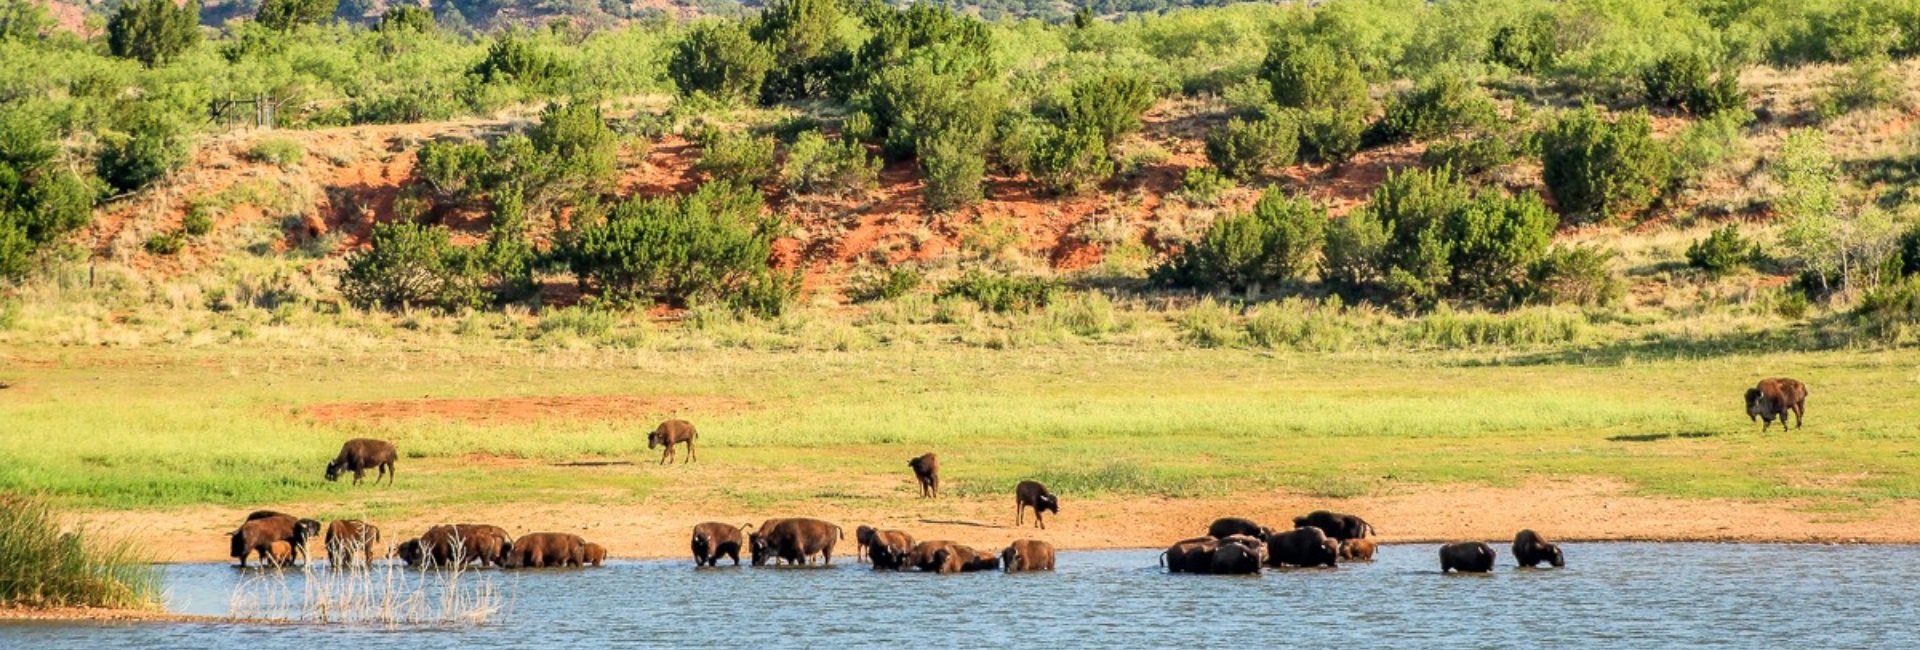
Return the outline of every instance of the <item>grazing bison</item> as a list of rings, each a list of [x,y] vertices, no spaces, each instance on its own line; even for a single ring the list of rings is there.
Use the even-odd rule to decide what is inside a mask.
[[[1487,573],[1492,571],[1496,560],[1495,552],[1487,544],[1479,542],[1465,542],[1445,545],[1439,549],[1442,572],[1453,571],[1479,573]]]
[[[691,539],[691,550],[697,566],[716,566],[719,559],[723,556],[731,558],[735,567],[740,563],[739,555],[743,540],[741,529],[728,524],[716,522],[705,522],[694,526]]]
[[[1357,516],[1321,510],[1312,512],[1305,516],[1293,518],[1296,528],[1313,527],[1319,528],[1329,537],[1339,540],[1364,538],[1374,534],[1374,529],[1369,523]]]
[[[1784,430],[1786,426],[1786,418],[1789,413],[1794,415],[1794,428],[1800,428],[1804,412],[1804,402],[1807,395],[1805,384],[1790,378],[1771,378],[1761,380],[1757,386],[1746,391],[1745,401],[1751,422],[1757,418],[1763,420],[1763,433],[1769,429],[1774,419],[1778,418]]]
[[[1559,547],[1549,542],[1533,530],[1527,529],[1521,531],[1516,535],[1512,549],[1516,560],[1521,567],[1535,567],[1544,562],[1555,568],[1565,567],[1563,555]]]
[[[822,563],[830,565],[833,546],[844,537],[844,531],[838,526],[821,520],[805,518],[775,520],[750,534],[750,547],[753,566],[763,566],[769,558],[776,558],[788,564],[811,564],[813,555],[818,554],[822,557]]]
[[[1339,559],[1346,560],[1372,561],[1377,548],[1376,544],[1372,541],[1367,539],[1351,539],[1340,542],[1339,549]]]
[[[931,498],[937,498],[939,485],[937,456],[931,452],[909,460],[908,464],[912,469],[921,487],[922,497]]]
[[[379,440],[361,438],[347,441],[335,459],[326,466],[325,477],[328,481],[336,481],[342,471],[351,471],[354,476],[354,485],[360,484],[366,470],[372,468],[377,468],[379,473],[376,477],[376,486],[384,476],[391,487],[393,481],[397,450],[390,442]]]
[[[513,541],[503,564],[504,568],[540,568],[580,566],[585,562],[587,541],[578,535],[548,532],[527,534]]]
[[[327,529],[325,541],[329,563],[333,566],[337,567],[355,564],[366,565],[371,563],[373,545],[380,541],[380,532],[378,528],[361,520],[337,520],[330,523]]]
[[[914,541],[911,535],[902,531],[888,530],[878,530],[863,526],[862,532],[866,537],[866,554],[875,570],[899,570],[903,568],[914,546]]]
[[[298,555],[304,559],[306,555],[305,547],[308,539],[322,534],[319,522],[311,519],[297,519],[290,515],[275,513],[270,513],[258,518],[251,518],[230,534],[230,556],[240,561],[241,568],[246,566],[248,557],[257,554],[263,563],[275,564],[272,554],[274,542],[287,542],[290,546],[289,552]]]
[[[1045,540],[1021,539],[1013,542],[1000,554],[1004,570],[1008,573],[1042,571],[1053,571],[1055,567],[1055,551],[1053,546]]]
[[[393,548],[393,554],[399,558],[408,566],[417,566],[428,559],[427,555],[419,538],[413,538],[402,542]]]
[[[1283,533],[1274,534],[1268,538],[1268,556],[1266,562],[1272,566],[1288,566],[1311,567],[1320,566],[1337,567],[1338,553],[1338,541],[1328,536],[1321,528],[1308,526]]]
[[[512,539],[504,529],[496,526],[481,524],[435,525],[419,538],[422,560],[436,566],[464,565],[478,562],[482,565],[503,566],[508,554],[512,549]]]
[[[1209,527],[1208,535],[1217,538],[1223,538],[1234,535],[1245,535],[1265,541],[1273,532],[1268,528],[1248,519],[1235,517],[1216,519]]]
[[[1058,513],[1058,499],[1043,485],[1035,481],[1027,480],[1016,484],[1016,525],[1022,525],[1025,508],[1032,508],[1035,513],[1036,525],[1042,529],[1046,529],[1041,515],[1043,511]]]
[[[675,457],[675,444],[685,443],[689,456],[685,462],[691,462],[697,459],[695,449],[696,429],[692,424],[684,420],[675,419],[662,422],[647,436],[650,451],[658,445],[665,447],[659,464],[668,464]]]

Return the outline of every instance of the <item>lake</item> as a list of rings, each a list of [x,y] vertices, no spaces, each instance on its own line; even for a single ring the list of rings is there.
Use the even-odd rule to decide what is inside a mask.
[[[466,573],[461,593],[485,586],[494,592],[499,609],[488,624],[392,629],[384,625],[274,625],[183,623],[0,623],[0,648],[267,648],[456,646],[583,648],[727,646],[811,647],[1215,647],[1544,648],[1649,646],[1662,648],[1911,647],[1920,633],[1912,598],[1920,581],[1920,546],[1597,543],[1565,545],[1568,569],[1515,570],[1504,545],[1494,545],[1503,563],[1491,576],[1440,575],[1434,544],[1382,546],[1373,563],[1349,563],[1336,570],[1272,570],[1258,577],[1168,575],[1158,565],[1157,550],[1062,552],[1051,575],[876,573],[850,562],[823,569],[692,569],[691,560],[615,562],[598,569]],[[223,564],[165,566],[168,609],[179,613],[222,615],[294,604],[330,574],[323,563],[312,572],[239,571]],[[375,579],[423,580],[419,573],[374,571]],[[433,603],[442,583],[429,575],[422,593]]]

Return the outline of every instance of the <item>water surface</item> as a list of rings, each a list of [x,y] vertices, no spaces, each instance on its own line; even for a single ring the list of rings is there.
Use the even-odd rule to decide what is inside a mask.
[[[376,626],[323,625],[0,623],[0,648],[547,647],[551,648],[716,647],[993,647],[1223,648],[1260,646],[1418,648],[1599,648],[1635,645],[1664,648],[1758,648],[1777,647],[1906,648],[1920,642],[1920,613],[1913,601],[1920,581],[1920,548],[1734,544],[1571,544],[1565,570],[1516,570],[1500,547],[1502,566],[1491,576],[1439,575],[1435,545],[1385,545],[1375,561],[1328,569],[1271,571],[1259,577],[1166,575],[1153,551],[1064,552],[1053,575],[875,573],[852,563],[824,569],[693,569],[688,561],[615,562],[599,569],[516,572],[482,571],[468,575],[497,589],[505,606],[489,625],[395,631]],[[165,568],[168,609],[188,614],[227,615],[237,602],[250,607],[275,598],[298,601],[308,577],[295,570],[275,579],[221,565],[173,565]]]

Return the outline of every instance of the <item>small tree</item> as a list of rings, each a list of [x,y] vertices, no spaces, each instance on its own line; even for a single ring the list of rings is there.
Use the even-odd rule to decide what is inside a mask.
[[[668,62],[668,73],[682,95],[691,95],[697,92],[725,102],[737,102],[757,97],[767,74],[776,64],[773,54],[753,39],[744,23],[717,21],[697,24],[674,49]]]
[[[376,224],[368,249],[350,254],[340,280],[341,291],[350,303],[365,309],[402,309],[414,307],[434,307],[450,310],[481,305],[484,296],[479,289],[482,272],[479,260],[451,244],[449,231],[443,226],[424,226],[406,221]]]
[[[97,159],[97,173],[113,188],[123,191],[137,190],[184,164],[189,152],[187,136],[179,118],[157,101],[140,101],[130,105],[117,122],[126,131],[107,133]]]
[[[817,130],[810,130],[800,134],[789,149],[781,174],[781,182],[789,191],[801,194],[825,194],[840,196],[864,191],[876,186],[881,161],[868,155],[864,146],[850,141],[830,141]]]
[[[56,25],[38,0],[0,0],[0,42],[15,41],[24,41],[38,38]]]
[[[1728,224],[1714,231],[1707,237],[1690,245],[1686,253],[1689,266],[1705,271],[1716,276],[1733,272],[1748,265],[1760,255],[1759,245],[1741,236],[1736,225]]]
[[[759,192],[748,186],[722,181],[706,183],[689,196],[629,200],[618,205],[604,222],[586,225],[575,232],[567,253],[568,264],[584,286],[595,288],[614,301],[655,300],[682,303],[699,296],[723,296],[746,287],[770,270],[771,242],[783,227],[779,219],[760,215],[762,200]]]
[[[1063,128],[1099,135],[1103,141],[1110,142],[1119,135],[1134,132],[1141,128],[1139,117],[1151,107],[1155,97],[1150,84],[1140,77],[1124,74],[1108,74],[1100,77],[1079,81],[1070,88],[1069,96],[1057,109],[1059,113],[1058,122]]]
[[[413,32],[425,34],[432,33],[438,28],[431,11],[423,7],[407,5],[400,5],[389,8],[382,16],[377,29],[382,32]]]
[[[1204,141],[1207,159],[1223,174],[1238,180],[1245,181],[1261,177],[1275,168],[1293,164],[1299,145],[1298,127],[1285,117],[1279,117],[1248,122],[1232,117],[1225,125],[1209,131]]]
[[[969,138],[959,137],[936,137],[922,146],[920,161],[926,180],[924,192],[928,206],[935,210],[944,211],[969,206],[983,197],[981,182],[985,174],[986,160]]]
[[[509,31],[500,35],[489,47],[488,54],[470,72],[488,83],[517,84],[524,87],[537,88],[564,75],[564,69],[553,56],[540,50],[531,42]]]
[[[1490,126],[1500,119],[1496,106],[1491,98],[1469,81],[1455,75],[1441,75],[1424,82],[1413,91],[1397,96],[1386,104],[1384,117],[1375,126],[1375,137],[1382,142],[1399,142],[1409,140],[1430,140],[1467,130],[1482,129]]]
[[[1268,82],[1275,104],[1281,107],[1306,109],[1364,107],[1370,104],[1365,80],[1356,61],[1327,44],[1297,36],[1293,36],[1272,43],[1262,65],[1261,76]]]
[[[339,0],[263,0],[255,16],[256,21],[270,29],[282,32],[290,31],[299,26],[317,24],[333,16],[338,7]]]
[[[1821,293],[1853,289],[1856,282],[1864,281],[1869,285],[1879,284],[1882,263],[1897,247],[1898,226],[1889,214],[1872,206],[1850,204],[1841,193],[1841,173],[1826,145],[1823,133],[1814,129],[1798,129],[1789,133],[1775,166],[1775,175],[1782,189],[1774,200],[1775,211],[1787,224],[1781,235],[1781,246],[1796,256],[1800,264],[1817,279]]]
[[[1173,285],[1223,287],[1237,291],[1259,286],[1271,287],[1279,283],[1303,279],[1312,268],[1323,246],[1328,218],[1325,209],[1302,199],[1290,197],[1277,188],[1266,191],[1250,212],[1231,214],[1215,222],[1204,235],[1154,273],[1155,281]]]
[[[527,136],[534,150],[540,154],[541,162],[537,165],[545,177],[545,185],[565,191],[598,191],[609,182],[615,170],[619,138],[607,125],[597,106],[587,103],[557,104],[548,105],[541,115],[541,120],[528,131]]]
[[[700,136],[701,156],[694,166],[697,170],[707,174],[711,180],[733,181],[746,184],[760,184],[772,178],[776,172],[775,161],[775,140],[770,136],[761,136],[710,129]]]
[[[121,5],[107,24],[109,50],[116,56],[138,60],[147,68],[163,65],[190,49],[199,42],[199,4],[193,0],[178,6],[170,0],[132,0]]]
[[[1052,128],[1038,143],[1029,164],[1029,174],[1050,192],[1059,195],[1077,195],[1091,190],[1112,176],[1115,168],[1105,142],[1098,133]]]
[[[1724,71],[1715,74],[1706,59],[1697,53],[1689,51],[1670,52],[1642,73],[1648,103],[1683,110],[1697,117],[1710,117],[1724,111],[1742,109],[1746,106],[1747,98],[1739,85],[1736,73]]]
[[[1610,123],[1602,118],[1591,106],[1562,116],[1542,134],[1543,177],[1563,215],[1577,222],[1599,221],[1622,213],[1637,212],[1648,207],[1669,178],[1667,148],[1653,138],[1650,121],[1643,111],[1629,113]]]

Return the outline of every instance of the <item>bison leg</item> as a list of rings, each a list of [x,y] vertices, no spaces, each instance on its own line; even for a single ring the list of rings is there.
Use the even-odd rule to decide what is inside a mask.
[[[1036,521],[1036,525],[1041,529],[1046,529],[1043,518],[1042,513],[1036,506],[1035,511]]]
[[[1801,427],[1804,414],[1804,403],[1796,404],[1792,409],[1795,416],[1795,429],[1799,429]],[[1784,415],[1783,417],[1783,428],[1784,426]]]
[[[354,479],[353,484],[357,486],[361,484],[364,477],[364,468],[356,468],[354,471]]]
[[[695,445],[694,440],[690,439],[687,442],[687,448],[689,452],[689,457],[686,462],[692,462],[697,460],[697,454],[695,450]]]
[[[1023,503],[1017,502],[1016,505],[1016,526],[1022,525],[1024,512],[1025,507]]]

